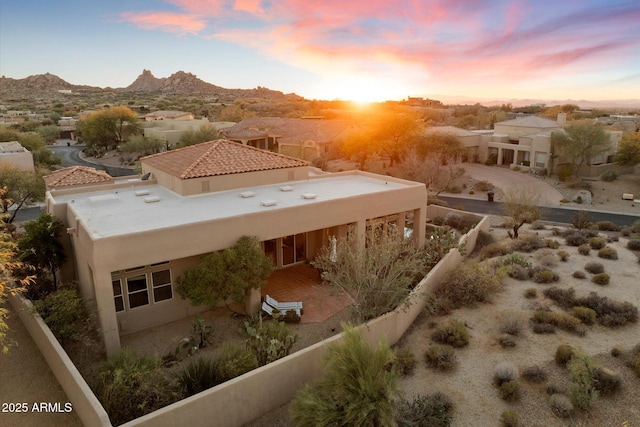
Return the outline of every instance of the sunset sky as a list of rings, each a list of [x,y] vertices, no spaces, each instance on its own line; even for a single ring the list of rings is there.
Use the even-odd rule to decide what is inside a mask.
[[[386,0],[133,0],[85,1],[0,0],[0,74],[14,79],[49,72],[77,85],[127,87],[146,68],[157,77],[166,77],[180,70],[192,73],[207,82],[228,88],[251,88],[262,86],[312,99],[398,100],[411,96],[453,95],[488,99],[530,98],[602,100],[640,98],[640,0],[406,0],[402,1]]]

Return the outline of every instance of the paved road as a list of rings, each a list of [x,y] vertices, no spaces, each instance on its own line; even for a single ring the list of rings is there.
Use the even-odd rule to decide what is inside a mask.
[[[504,215],[501,202],[490,202],[482,200],[471,199],[446,196],[439,196],[438,198],[447,202],[450,207],[461,206],[467,211],[472,212],[496,215]],[[640,215],[632,215],[611,213],[590,211],[586,209],[589,213],[590,218],[593,222],[604,221],[611,221],[620,226],[630,226],[634,222],[640,219]],[[564,223],[570,223],[572,216],[578,211],[574,209],[561,208],[541,207],[542,220]]]
[[[113,166],[105,166],[100,164],[89,162],[81,158],[80,154],[85,147],[84,145],[73,145],[67,146],[65,142],[63,145],[50,146],[49,148],[55,155],[61,159],[63,167],[76,166],[76,165],[92,167],[100,170],[104,170],[110,175],[114,177],[133,175],[133,169]]]

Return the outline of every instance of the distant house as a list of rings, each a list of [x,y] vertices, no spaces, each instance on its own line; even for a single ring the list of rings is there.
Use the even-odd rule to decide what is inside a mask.
[[[84,166],[73,166],[57,170],[44,177],[45,185],[47,190],[68,188],[99,184],[114,184],[115,178],[111,177],[107,172]]]
[[[254,147],[264,149],[310,161],[316,158],[322,157],[329,159],[338,157],[338,145],[352,133],[361,132],[361,128],[346,120],[300,119],[294,118],[262,117],[246,119],[234,126],[222,130],[223,135],[230,140]]]
[[[399,238],[407,226],[412,228],[417,244],[424,244],[427,201],[425,184],[358,171],[315,175],[306,161],[225,140],[217,140],[141,158],[142,177],[128,177],[111,180],[87,169],[61,169],[47,178],[46,211],[60,219],[67,229],[64,242],[69,258],[62,270],[63,280],[76,280],[85,300],[94,302],[108,356],[119,350],[121,336],[199,313],[209,307],[195,307],[175,293],[175,282],[187,268],[196,266],[204,255],[230,247],[243,235],[256,236],[264,253],[272,259],[274,268],[283,268],[307,262],[329,243],[331,236],[345,236],[351,226],[364,242],[364,233],[370,222],[383,220],[398,225]],[[260,289],[249,295],[245,305],[248,312],[255,312],[260,306]]]
[[[184,132],[189,130],[196,131],[203,125],[212,126],[217,130],[220,130],[235,125],[235,122],[210,122],[207,118],[195,119],[192,118],[182,119],[158,120],[145,122],[143,132],[144,136],[150,138],[155,138],[164,142],[166,146],[172,147],[176,147]]]
[[[143,120],[149,122],[149,121],[166,120],[194,120],[194,114],[188,112],[169,110],[158,110],[142,116]]]
[[[4,165],[15,168],[32,172],[34,171],[34,163],[32,154],[17,141],[13,141],[9,142],[0,142],[0,166],[4,166]]]

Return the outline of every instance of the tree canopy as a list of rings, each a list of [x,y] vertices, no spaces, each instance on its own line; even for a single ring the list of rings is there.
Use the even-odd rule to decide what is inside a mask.
[[[55,217],[46,213],[42,213],[36,220],[30,221],[24,224],[25,232],[18,241],[18,252],[20,259],[23,263],[31,265],[39,272],[47,272],[52,275],[54,289],[57,289],[57,271],[63,264],[66,258],[60,239],[65,226]]]
[[[219,133],[213,125],[208,123],[204,123],[196,130],[192,129],[188,129],[183,132],[181,136],[178,144],[182,147],[193,145],[201,143],[215,140],[219,138]]]
[[[123,106],[117,106],[92,113],[86,118],[80,122],[80,133],[85,143],[108,149],[116,146],[120,143],[125,141],[128,137],[139,132],[140,128],[136,113],[127,107]]]
[[[14,167],[4,165],[0,167],[0,189],[6,189],[0,201],[0,213],[5,215],[3,218],[5,222],[12,222],[20,208],[26,203],[30,201],[44,201],[45,187],[41,172],[32,172],[19,169]]]
[[[620,164],[630,166],[640,163],[640,133],[636,133],[632,135],[628,134],[623,135],[615,157],[615,161]]]
[[[540,194],[535,188],[529,187],[512,187],[504,190],[503,201],[503,209],[508,217],[507,226],[513,230],[509,232],[509,236],[514,239],[518,238],[520,228],[526,223],[530,223],[539,219],[541,215],[538,205]]]
[[[243,301],[249,289],[256,289],[262,286],[272,270],[272,260],[264,254],[259,245],[259,241],[255,237],[243,236],[232,247],[212,253],[203,258],[198,267],[186,269],[181,277],[177,278],[177,286],[176,290],[180,295],[189,299],[193,305],[207,305],[212,306],[221,301],[231,300],[235,302]]]
[[[580,121],[574,121],[565,126],[563,131],[559,132],[553,132],[551,138],[552,143],[556,148],[558,153],[562,156],[566,158],[569,164],[574,165],[574,174],[577,175],[579,169],[584,163],[588,164],[596,157],[607,152],[611,149],[611,142],[609,136],[602,127],[591,121],[582,120]]]

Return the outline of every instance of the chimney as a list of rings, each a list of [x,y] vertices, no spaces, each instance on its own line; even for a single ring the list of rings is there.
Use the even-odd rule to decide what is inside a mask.
[[[567,116],[565,112],[559,112],[557,116],[557,121],[559,125],[564,126],[566,123],[566,118]]]

